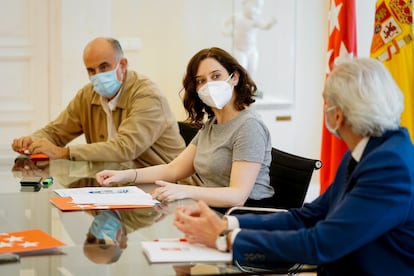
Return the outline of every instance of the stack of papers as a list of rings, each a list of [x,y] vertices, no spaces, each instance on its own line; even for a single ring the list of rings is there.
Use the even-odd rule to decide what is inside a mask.
[[[151,207],[159,203],[159,201],[152,199],[152,196],[135,186],[126,186],[124,187],[87,187],[79,188],[59,189],[53,190],[62,197],[51,198],[50,201],[57,207],[63,211],[85,210],[100,209],[112,209],[135,208],[142,208]]]
[[[178,239],[175,241],[169,240],[165,241],[161,240],[157,241],[151,241],[141,242],[143,251],[146,256],[151,263],[170,262],[230,262],[232,259],[232,254],[219,251],[219,250],[207,247],[203,245],[197,244],[191,244],[185,241],[181,241]]]

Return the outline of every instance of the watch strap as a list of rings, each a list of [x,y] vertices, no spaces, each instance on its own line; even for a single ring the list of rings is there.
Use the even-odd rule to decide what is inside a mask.
[[[225,240],[226,244],[226,248],[225,249],[221,248],[217,248],[220,250],[226,252],[230,252],[231,244],[230,240],[230,236],[229,233],[233,231],[230,229],[226,229],[222,231],[217,238],[218,239]]]

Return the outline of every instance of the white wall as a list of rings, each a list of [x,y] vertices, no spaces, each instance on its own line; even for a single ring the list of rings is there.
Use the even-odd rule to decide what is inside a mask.
[[[158,0],[112,0],[112,14],[112,30],[113,36],[119,38],[122,43],[123,38],[138,38],[143,42],[140,51],[125,51],[129,61],[130,68],[146,75],[156,82],[167,96],[177,118],[181,119],[185,117],[184,110],[178,93],[182,87],[182,81],[188,60],[200,49],[214,46],[218,46],[231,51],[231,40],[220,33],[223,18],[232,13],[232,2],[219,0],[196,1],[192,0],[176,0],[172,1]]]

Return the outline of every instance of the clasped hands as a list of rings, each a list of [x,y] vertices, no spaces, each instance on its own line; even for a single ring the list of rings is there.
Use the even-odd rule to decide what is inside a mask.
[[[216,240],[220,233],[228,227],[228,223],[226,219],[221,218],[218,214],[208,207],[208,206],[204,201],[200,201],[193,205],[180,206],[176,208],[174,224],[179,230],[183,232],[187,240],[191,243],[196,243],[203,244],[209,247],[216,248]]]
[[[42,153],[46,155],[51,159],[69,159],[69,149],[64,147],[57,146],[47,139],[43,138],[33,141],[30,136],[25,136],[13,140],[12,149],[17,152],[23,154],[33,154]]]

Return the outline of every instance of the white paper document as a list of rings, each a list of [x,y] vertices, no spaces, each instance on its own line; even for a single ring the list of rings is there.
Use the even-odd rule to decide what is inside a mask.
[[[126,186],[122,187],[89,187],[77,188],[59,189],[53,190],[62,197],[71,197],[73,202],[77,204],[97,204],[120,205],[153,205],[159,203],[159,201],[152,199],[152,196],[135,186]]]
[[[146,241],[141,243],[144,253],[148,259],[151,263],[170,262],[230,262],[232,259],[232,254],[219,251],[216,249],[210,248],[203,245],[197,244],[191,244],[187,242],[177,241],[164,241]]]

